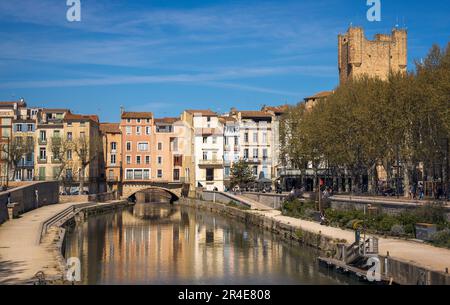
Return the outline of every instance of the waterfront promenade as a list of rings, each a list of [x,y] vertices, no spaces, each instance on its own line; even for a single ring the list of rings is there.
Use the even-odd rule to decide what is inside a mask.
[[[59,254],[55,241],[58,237],[58,230],[55,228],[50,228],[46,235],[41,239],[41,233],[42,225],[46,220],[70,207],[79,205],[84,203],[77,202],[73,203],[54,204],[42,207],[23,214],[20,218],[11,220],[0,225],[0,284],[27,284],[34,278],[36,273],[40,271],[44,272],[47,278],[57,276],[61,274],[60,265],[58,260]],[[94,206],[108,205],[117,201],[111,201],[111,202],[92,204]]]
[[[450,268],[450,249],[441,248],[437,247],[417,241],[382,237],[378,235],[379,239],[379,251],[381,255],[386,255],[388,251],[391,257],[400,261],[409,262],[433,271],[444,272],[446,268]],[[266,205],[262,211],[259,208],[261,204],[255,205],[255,201],[243,196],[235,195],[237,199],[248,204],[252,207],[251,213],[261,214],[267,217],[286,224],[298,227],[299,229],[315,233],[320,233],[325,236],[335,239],[343,239],[350,243],[354,242],[354,231],[341,229],[335,227],[323,226],[316,222],[309,221],[281,215],[281,211],[268,209]]]

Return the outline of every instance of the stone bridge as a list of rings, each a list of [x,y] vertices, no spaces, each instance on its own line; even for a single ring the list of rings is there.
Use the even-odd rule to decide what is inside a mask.
[[[132,182],[124,182],[122,190],[122,198],[126,199],[136,194],[137,192],[154,189],[158,189],[167,192],[171,197],[171,202],[176,201],[182,196],[184,183],[169,183],[147,182]]]

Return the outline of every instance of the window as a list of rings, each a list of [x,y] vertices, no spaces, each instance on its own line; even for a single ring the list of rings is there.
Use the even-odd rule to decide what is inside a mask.
[[[72,126],[72,122],[67,122],[67,126],[70,127]]]
[[[40,140],[45,141],[46,141],[46,131],[40,131]]]
[[[173,180],[175,181],[179,181],[180,179],[180,170],[178,169],[174,169],[173,172]]]
[[[244,159],[248,159],[249,157],[249,149],[244,149],[244,157],[243,155]]]
[[[126,179],[128,180],[132,180],[133,178],[133,170],[129,169],[127,169],[126,172]]]
[[[131,151],[131,142],[126,142],[126,149],[127,151]]]
[[[81,139],[85,139],[85,132],[83,131],[84,132],[80,132],[80,137]]]
[[[111,154],[110,157],[110,163],[113,165],[117,164],[116,163],[116,155],[115,154]]]
[[[203,137],[203,143],[206,144],[207,144],[208,140],[207,142],[208,138],[209,137]]]
[[[258,134],[259,133],[255,132],[253,134],[253,141],[254,143],[258,143]]]
[[[27,124],[27,130],[28,132],[32,132],[33,130],[33,124]]]
[[[141,133],[141,128],[142,127],[138,126],[136,128],[136,135],[140,135]]]
[[[158,165],[162,165],[162,157],[160,156],[158,156],[157,161],[158,161]]]
[[[212,168],[207,168],[206,171],[206,181],[214,181],[214,169]]]
[[[253,149],[253,157],[254,159],[258,159],[258,149],[256,148],[257,149]]]
[[[211,117],[207,117],[207,122],[211,122]]]
[[[146,142],[142,142],[138,143],[138,151],[148,151],[148,143]]]
[[[267,134],[265,131],[263,134],[263,139],[262,137],[263,144],[267,144]]]
[[[146,123],[150,123],[150,119],[146,119]]]
[[[249,135],[250,134],[246,133],[244,135],[244,142],[247,143],[249,142]]]
[[[72,179],[73,175],[72,169],[66,169],[66,178],[68,179]]]
[[[22,124],[16,124],[16,131],[18,132],[22,132]]]
[[[160,178],[162,178],[163,174],[163,171],[160,169],[158,169],[157,173],[157,177]]]
[[[46,176],[46,168],[44,167],[40,167],[39,170],[39,179],[40,181],[44,181]]]
[[[80,122],[80,127],[84,127],[85,126],[85,122],[83,121],[84,122]]]
[[[147,126],[146,129],[146,135],[150,135],[151,128],[149,127],[151,126]]]
[[[136,164],[141,164],[141,156],[136,156]]]
[[[127,164],[131,164],[131,156],[127,155],[129,156],[126,156],[126,162]]]
[[[215,136],[213,136],[212,141],[213,144],[216,144],[217,142],[217,137]]]
[[[141,170],[135,170],[134,173],[134,179],[137,180],[142,180],[143,176],[143,171]]]
[[[72,132],[67,132],[67,138],[70,142],[72,140],[73,136]]]
[[[139,125],[141,123],[141,119],[137,119],[136,121]]]
[[[234,145],[237,145],[235,146],[239,145],[239,139],[236,135],[234,138]]]
[[[256,176],[258,175],[258,170],[257,166],[253,166],[252,171],[253,175]]]
[[[40,153],[39,157],[40,155],[40,160],[46,160],[46,149],[44,148],[40,148]]]
[[[126,126],[126,133],[127,135],[131,135],[132,133],[132,127],[130,126]]]
[[[224,145],[228,145],[229,143],[229,137],[224,137]]]
[[[55,130],[53,133],[53,137],[58,138],[60,137],[60,131],[59,130]]]
[[[265,147],[265,149],[263,149],[263,159],[266,160],[268,159],[268,151]]]
[[[160,142],[158,142],[157,147],[157,148],[160,152],[162,149],[162,143]]]
[[[174,158],[174,166],[179,166],[181,167],[183,162],[182,161],[182,156],[180,155],[175,155]]]
[[[115,142],[111,142],[111,151],[116,151],[117,147],[117,143]]]
[[[204,151],[203,154],[203,160],[208,160],[208,153]]]
[[[11,136],[11,129],[7,128],[2,128],[2,136],[6,138],[10,138]]]
[[[150,170],[146,169],[143,171],[143,179],[146,180],[150,179]]]
[[[150,164],[150,156],[145,156],[145,162],[147,165]]]
[[[129,117],[127,120],[127,123],[131,123],[131,119]]]
[[[67,153],[67,158],[68,160],[72,160],[72,150],[68,150]]]

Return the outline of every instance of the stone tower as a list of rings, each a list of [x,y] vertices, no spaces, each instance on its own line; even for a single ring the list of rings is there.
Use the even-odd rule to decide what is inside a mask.
[[[407,66],[407,31],[402,29],[393,29],[392,35],[380,34],[376,34],[374,40],[366,40],[363,29],[359,27],[350,27],[347,33],[338,35],[338,62],[340,81],[342,83],[350,79],[359,77],[365,74],[372,77],[378,77],[384,80],[388,77],[390,71],[395,72],[406,72]]]

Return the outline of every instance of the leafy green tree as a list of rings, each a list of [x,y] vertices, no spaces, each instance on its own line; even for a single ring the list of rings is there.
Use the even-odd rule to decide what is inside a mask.
[[[255,181],[255,178],[248,163],[249,162],[243,161],[245,160],[241,160],[239,161],[234,163],[231,169],[231,171],[230,184],[231,188],[238,186],[242,188]]]

